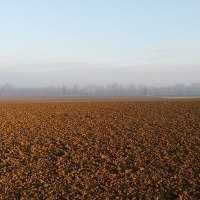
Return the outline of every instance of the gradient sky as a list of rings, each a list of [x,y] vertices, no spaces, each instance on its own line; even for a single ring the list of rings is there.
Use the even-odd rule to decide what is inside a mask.
[[[65,85],[70,86],[77,84],[82,85],[94,84],[101,85],[105,85],[113,83],[126,84],[145,84],[151,86],[155,86],[172,85],[178,83],[183,83],[188,84],[200,81],[200,0],[140,0],[29,0],[0,0],[0,86],[9,83],[20,87],[29,86]]]

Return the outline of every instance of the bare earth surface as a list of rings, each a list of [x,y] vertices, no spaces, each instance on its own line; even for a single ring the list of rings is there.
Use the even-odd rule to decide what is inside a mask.
[[[0,199],[18,199],[22,200],[33,199],[133,199],[200,199],[200,99],[186,100],[157,100],[150,100],[80,101],[60,102],[30,102],[0,103]]]

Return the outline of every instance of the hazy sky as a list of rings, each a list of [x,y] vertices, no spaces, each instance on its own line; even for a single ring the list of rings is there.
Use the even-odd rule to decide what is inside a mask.
[[[146,84],[151,86],[170,85],[178,83],[184,83],[188,84],[200,81],[200,0],[100,0],[0,0],[0,86],[8,83],[20,86],[75,85],[73,84],[86,85],[92,83],[99,85],[104,85],[116,82],[122,84]]]

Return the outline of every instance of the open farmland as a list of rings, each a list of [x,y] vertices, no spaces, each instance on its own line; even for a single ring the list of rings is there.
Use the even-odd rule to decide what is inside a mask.
[[[200,199],[200,99],[187,99],[183,100],[131,100],[99,101],[43,102],[0,103],[0,199]]]
[[[51,95],[41,95],[39,96],[35,95],[31,95],[29,96],[0,96],[0,102],[39,102],[66,101],[90,101],[109,100],[123,100],[142,99],[159,99],[159,97],[152,96],[148,95]]]

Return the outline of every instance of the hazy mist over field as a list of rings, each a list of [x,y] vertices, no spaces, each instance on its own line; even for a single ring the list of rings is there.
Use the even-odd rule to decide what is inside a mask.
[[[0,86],[4,85],[8,83],[17,87],[61,86],[64,85],[70,87],[77,84],[81,86],[85,86],[90,84],[101,85],[105,85],[116,83],[125,85],[134,83],[138,85],[141,84],[151,86],[166,86],[181,83],[188,84],[199,82],[200,72],[200,28],[199,24],[200,18],[200,1],[193,0],[161,1],[155,0],[151,1],[121,0],[104,0],[98,1],[88,0],[80,1],[76,0],[72,1],[68,0],[49,1],[45,0],[17,1],[9,0],[11,1],[1,1],[0,6],[0,25],[1,29],[0,36]]]

